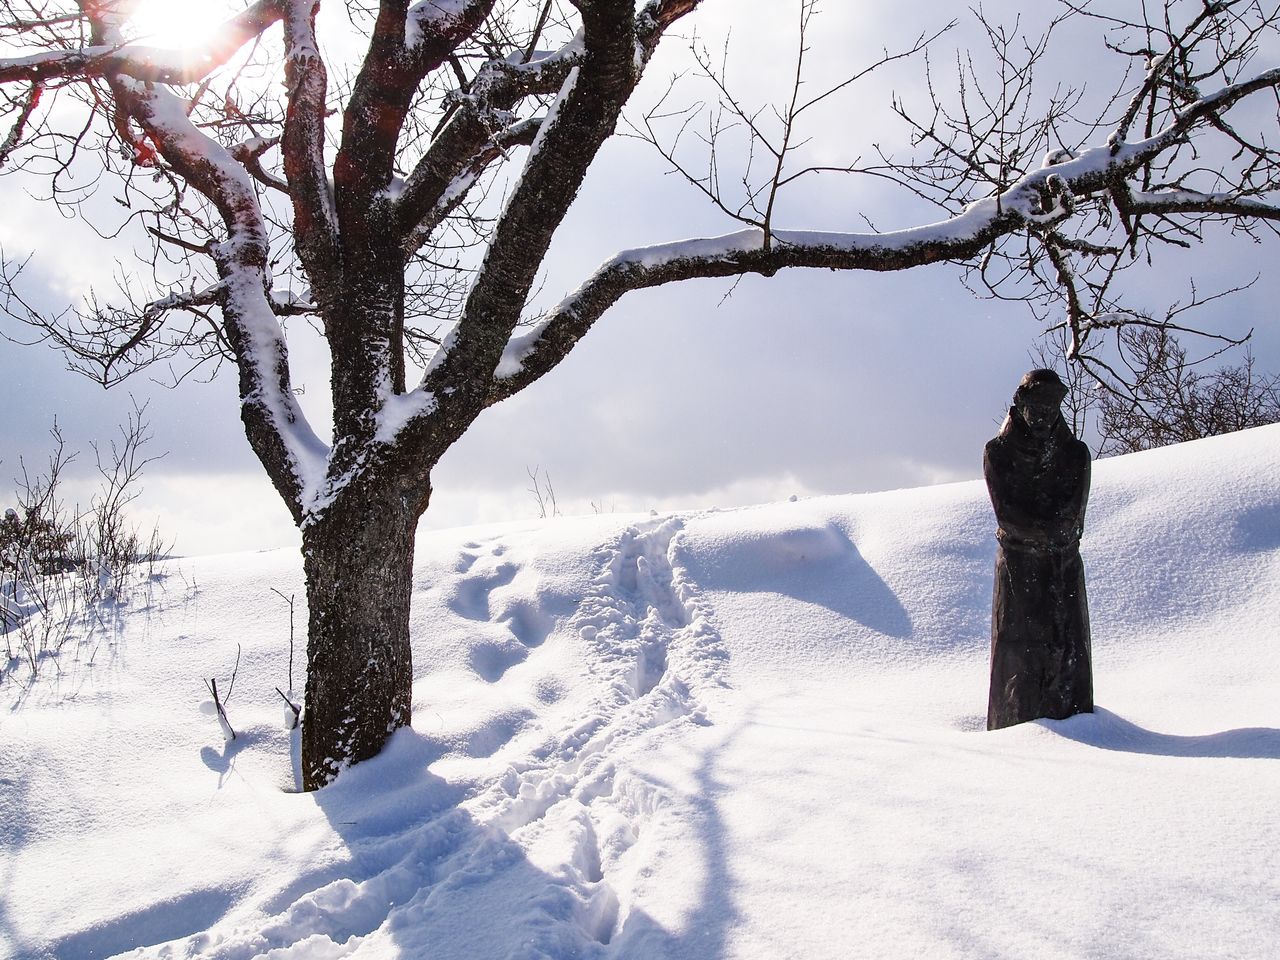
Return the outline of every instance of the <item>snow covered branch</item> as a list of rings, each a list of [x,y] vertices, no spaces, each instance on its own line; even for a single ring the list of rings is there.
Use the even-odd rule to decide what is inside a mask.
[[[419,0],[403,15],[404,33],[401,41],[408,53],[420,61],[419,70],[434,69],[429,64],[437,65],[442,61],[441,50],[447,55],[465,38],[475,31],[494,8],[494,0]],[[403,3],[382,3],[389,17],[396,17]]]
[[[1265,233],[1280,235],[1275,195],[1280,186],[1280,152],[1273,148],[1275,111],[1270,102],[1280,87],[1280,71],[1267,67],[1280,26],[1280,8],[1236,0],[1213,3],[1165,3],[1157,14],[1063,1],[1064,14],[1052,17],[1043,35],[1030,38],[977,12],[990,44],[991,67],[983,68],[972,55],[959,59],[954,81],[947,82],[926,69],[928,105],[918,111],[895,99],[894,111],[909,124],[916,145],[927,150],[925,157],[900,160],[881,152],[883,164],[877,172],[952,215],[980,196],[1002,197],[1016,184],[1042,189],[1050,170],[1070,185],[1064,197],[1077,211],[1047,229],[1006,233],[965,265],[964,283],[978,296],[1024,303],[1046,326],[1066,312],[1071,333],[1067,358],[1082,355],[1098,318],[1141,315],[1123,306],[1123,272],[1164,246],[1185,248],[1208,240],[1215,225],[1256,238]],[[1045,67],[1053,38],[1072,19],[1098,24],[1107,53],[1133,64],[1108,99],[1087,96],[1084,86],[1046,87],[1035,78]]]
[[[230,152],[198,129],[188,115],[184,102],[169,92],[126,76],[108,77],[120,109],[141,128],[168,164],[220,211],[228,238],[210,249],[222,281],[220,302],[227,340],[239,366],[242,415],[250,441],[280,494],[298,519],[318,469],[328,456],[325,445],[314,435],[291,390],[287,349],[266,292],[266,269],[270,254],[266,228],[251,177]],[[118,22],[112,17],[91,17],[95,35],[110,43],[117,38]]]
[[[404,2],[382,3],[366,55],[344,111],[343,134],[333,169],[342,230],[356,228],[376,196],[387,188],[393,179],[398,139],[421,81],[450,57],[458,45],[478,29],[493,8],[495,0],[424,0],[406,13]]]
[[[554,53],[523,64],[494,59],[485,64],[467,90],[454,93],[452,110],[405,182],[395,205],[396,229],[404,239],[406,252],[416,249],[431,230],[423,231],[437,212],[451,208],[468,190],[481,170],[513,145],[529,145],[540,121],[516,119],[512,112],[523,99],[558,92],[572,68],[582,60],[585,50],[580,33]]]
[[[1128,164],[1149,162],[1171,147],[1186,140],[1193,130],[1215,119],[1251,94],[1280,87],[1280,68],[1272,68],[1246,80],[1225,85],[1214,93],[1197,99],[1181,110],[1174,112],[1171,121],[1156,134],[1131,144],[1126,143],[1118,130],[1110,139],[1110,149],[1114,155],[1125,154]]]
[[[555,367],[602,314],[626,292],[682,280],[757,273],[768,276],[786,267],[895,271],[938,262],[970,260],[1001,238],[1019,231],[1045,233],[1072,216],[1079,200],[1112,191],[1145,169],[1163,153],[1186,141],[1193,130],[1252,93],[1280,88],[1280,70],[1271,70],[1204,96],[1175,114],[1165,128],[1138,142],[1126,145],[1113,135],[1107,145],[1085,150],[1031,171],[997,195],[970,204],[963,212],[940,223],[884,234],[771,231],[755,228],[716,238],[691,240],[623,252],[600,267],[580,288],[554,308],[533,331],[509,342],[497,366],[487,403],[495,403],[519,391]],[[1130,213],[1209,213],[1231,217],[1280,218],[1273,205],[1235,194],[1204,195],[1183,190],[1128,192]],[[1059,246],[1052,255],[1060,279],[1069,275]],[[1067,293],[1076,302],[1074,286]]]
[[[289,193],[289,185],[286,181],[268,171],[262,166],[261,157],[270,150],[279,145],[279,138],[266,138],[256,137],[251,140],[237,144],[231,148],[231,154],[244,165],[251,176],[260,183],[274,190],[287,194]]]
[[[1280,220],[1280,207],[1234,192],[1204,194],[1197,191],[1180,189],[1171,189],[1151,192],[1131,192],[1126,195],[1126,213],[1132,215],[1209,214],[1246,219]]]
[[[281,18],[284,0],[259,0],[242,12],[230,18],[201,44],[191,49],[179,51],[125,42],[94,44],[80,49],[52,50],[26,56],[0,59],[0,83],[18,80],[39,84],[58,79],[123,76],[141,81],[175,85],[197,83],[230,61],[238,51]],[[0,25],[21,34],[35,29],[73,23],[80,18],[63,15],[37,18]],[[82,4],[87,10],[103,5]]]
[[[454,157],[456,168],[450,167],[453,177],[442,190],[432,180],[439,178],[439,171],[434,178],[424,164],[420,166],[399,200],[396,211],[397,221],[402,222],[418,215],[417,223],[411,228],[402,244],[404,254],[409,257],[420,248],[447,217],[462,203],[486,169],[516,146],[531,146],[545,118],[535,117],[514,123],[494,136],[471,158]],[[421,204],[427,196],[435,196],[434,204],[425,213],[417,214]]]
[[[1009,207],[1002,212],[993,199],[979,202],[959,217],[928,226],[886,234],[848,234],[774,230],[771,244],[766,248],[764,230],[753,228],[720,237],[684,241],[626,251],[606,262],[577,290],[555,307],[534,330],[510,341],[497,367],[486,402],[494,404],[520,391],[554,368],[589,330],[596,320],[626,292],[690,279],[724,277],[753,273],[769,276],[786,267],[894,271],[938,262],[971,258],[1001,234],[1028,224],[1028,218]]]
[[[441,405],[470,407],[472,418],[483,408],[483,390],[517,321],[554,232],[563,219],[601,145],[613,134],[621,110],[639,79],[640,67],[635,55],[636,21],[631,5],[598,3],[584,11],[583,41],[588,55],[569,72],[533,143],[520,178],[497,225],[481,271],[457,327],[454,345],[424,380],[424,388],[443,398],[445,388],[466,385],[464,394]]]
[[[339,268],[337,215],[324,154],[327,72],[315,35],[316,5],[308,0],[289,0],[284,24],[285,52],[285,75],[288,103],[281,141],[284,172],[293,206],[294,243],[318,299],[324,303],[338,295],[335,275]]]

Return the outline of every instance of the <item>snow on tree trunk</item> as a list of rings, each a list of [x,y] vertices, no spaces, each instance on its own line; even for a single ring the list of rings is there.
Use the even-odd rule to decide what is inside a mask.
[[[308,525],[303,532],[304,565],[309,609],[308,665],[302,738],[303,789],[312,791],[332,781],[343,768],[378,754],[394,731],[411,723],[412,664],[409,631],[411,576],[417,514],[397,496],[351,500]]]

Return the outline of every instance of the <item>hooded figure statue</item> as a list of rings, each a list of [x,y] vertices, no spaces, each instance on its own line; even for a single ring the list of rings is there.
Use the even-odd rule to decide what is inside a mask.
[[[998,525],[992,616],[992,645],[988,729],[996,729],[1043,717],[1061,719],[1093,709],[1090,639],[1084,570],[1079,547],[1090,483],[1090,454],[1087,446],[1073,435],[1059,408],[1068,390],[1054,371],[1039,368],[1024,375],[1000,432],[984,449],[984,473]]]

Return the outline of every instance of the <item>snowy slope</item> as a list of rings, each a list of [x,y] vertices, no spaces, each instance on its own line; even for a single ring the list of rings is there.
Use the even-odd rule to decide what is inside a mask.
[[[414,614],[416,718],[385,753],[315,795],[298,795],[277,686],[288,687],[288,608],[271,590],[302,594],[298,557],[288,552],[182,560],[29,686],[0,686],[0,955],[20,957],[431,958],[1280,957],[1280,832],[1272,810],[1280,789],[1280,665],[1275,642],[1280,586],[1280,426],[1097,463],[1085,542],[1095,648],[1096,715],[984,731],[993,518],[980,482],[669,517],[605,516],[440,532],[420,538]],[[228,713],[239,737],[226,745],[207,707],[202,678],[228,679],[240,645],[240,666]]]

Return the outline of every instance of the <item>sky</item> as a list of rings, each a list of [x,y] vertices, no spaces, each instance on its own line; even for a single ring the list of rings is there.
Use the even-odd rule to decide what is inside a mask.
[[[628,295],[607,313],[564,364],[529,390],[487,412],[438,465],[426,526],[433,528],[538,516],[528,472],[551,478],[560,512],[666,510],[735,505],[819,494],[898,488],[978,476],[983,443],[996,431],[1042,327],[1018,304],[977,300],[959,283],[955,269],[942,265],[894,275],[792,270],[771,278],[693,282]],[[55,415],[71,448],[82,452],[67,498],[87,500],[92,482],[91,442],[108,440],[135,401],[147,402],[158,462],[149,466],[136,514],[147,525],[155,517],[179,554],[268,549],[299,542],[290,520],[249,450],[239,420],[233,371],[170,391],[140,378],[108,392],[65,371],[62,357],[47,347],[0,344],[0,481],[43,460]],[[640,141],[617,138],[606,145],[552,247],[541,296],[552,304],[620,249],[737,229]],[[31,195],[32,184],[10,176],[0,182],[0,242],[9,256],[32,255],[27,294],[53,308],[110,283],[116,258],[130,255],[120,241],[104,240]],[[682,27],[717,52],[729,35],[728,77],[745,100],[759,105],[786,95],[795,50],[795,5],[764,0],[709,0]],[[904,153],[907,133],[887,109],[894,94],[921,108],[928,102],[918,57],[874,74],[814,116],[809,151],[822,162],[849,162],[881,143]],[[906,0],[892,5],[858,2],[825,5],[811,36],[807,75],[813,89],[873,60],[882,48],[899,49],[940,20],[935,3]],[[882,230],[927,223],[937,215],[879,179],[826,177],[804,180],[784,196],[775,222],[785,228],[864,230],[866,217]],[[1184,295],[1192,271],[1206,291],[1246,282],[1266,269],[1269,250],[1237,237],[1157,260],[1138,284],[1156,305]],[[1271,315],[1277,288],[1266,279],[1219,308],[1211,321],[1236,332],[1256,327],[1255,355],[1264,370],[1280,366]],[[1074,29],[1044,65],[1044,86],[1061,81],[1107,89],[1106,56],[1096,29]],[[323,426],[327,372],[321,347],[291,332],[296,383],[308,414]],[[689,66],[686,39],[669,35],[632,103],[631,116],[665,92],[670,75]],[[980,40],[973,20],[963,18],[931,54],[936,75]],[[1020,3],[986,4],[987,13],[1012,23]],[[701,95],[687,77],[677,94],[687,104]]]

